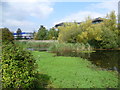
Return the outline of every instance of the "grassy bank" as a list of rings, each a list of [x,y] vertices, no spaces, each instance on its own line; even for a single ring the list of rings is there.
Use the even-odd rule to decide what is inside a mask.
[[[51,77],[50,79],[52,83],[52,85],[56,88],[113,88],[117,87],[118,82],[118,78],[117,73],[113,72],[103,71],[101,69],[97,68],[88,61],[81,58],[75,57],[69,57],[57,56],[54,54],[46,52],[42,52],[34,51],[33,54],[35,58],[37,61],[38,66],[38,70],[41,74],[42,73],[46,74]]]

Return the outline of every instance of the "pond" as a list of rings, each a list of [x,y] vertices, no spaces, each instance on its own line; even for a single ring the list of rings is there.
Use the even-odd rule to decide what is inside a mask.
[[[80,57],[81,57],[90,61],[97,66],[102,68],[104,70],[114,70],[119,72],[120,74],[120,66],[119,62],[120,58],[120,50],[98,50],[95,52],[89,53],[81,52],[83,53],[78,53],[74,52],[68,53],[68,52],[63,54],[64,57],[65,56]],[[62,54],[61,53],[57,53],[58,56],[61,56]]]
[[[104,70],[111,70],[118,71],[120,74],[120,62],[119,64],[120,56],[120,50],[96,50],[96,51],[91,53],[87,52],[84,52],[80,53],[72,51],[73,52],[54,52],[57,53],[57,56],[67,56],[76,57],[80,57],[86,59],[90,61],[97,66],[103,69]],[[45,48],[39,49],[35,49],[29,48],[29,50],[30,50],[34,51],[32,50],[43,51],[47,51],[47,49]]]

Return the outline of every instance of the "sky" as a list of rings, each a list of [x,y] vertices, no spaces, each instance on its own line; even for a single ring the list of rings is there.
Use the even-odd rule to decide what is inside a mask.
[[[91,16],[91,18],[104,17],[109,13],[114,10],[116,12],[116,16],[118,12],[118,2],[119,0],[81,0],[1,0],[0,3],[0,27],[6,27],[10,29],[10,31],[15,32],[19,28],[24,32],[29,32],[38,31],[38,30],[40,26],[41,25],[45,26],[48,30],[49,29],[55,26],[55,24],[57,24],[63,22],[72,22],[77,21],[75,22],[80,22],[84,21],[86,17]]]

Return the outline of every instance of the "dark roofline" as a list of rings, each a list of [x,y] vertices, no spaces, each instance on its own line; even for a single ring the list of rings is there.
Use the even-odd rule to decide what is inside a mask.
[[[62,22],[62,23],[56,24],[55,27],[57,28],[59,26],[63,26],[64,24],[64,23],[68,23],[66,22]],[[80,24],[82,22],[68,22],[69,23],[75,23]]]
[[[102,17],[99,17],[94,19],[93,18],[92,23],[98,22],[102,22],[104,20],[100,18]],[[56,24],[55,27],[56,28],[59,26],[63,26],[65,22],[61,22],[63,23]],[[81,22],[74,22],[78,24],[83,23]],[[71,23],[75,23],[73,22],[68,22]]]

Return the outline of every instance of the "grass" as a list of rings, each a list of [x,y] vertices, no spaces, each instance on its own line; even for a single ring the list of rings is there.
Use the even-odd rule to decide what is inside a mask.
[[[76,52],[87,51],[92,51],[92,47],[88,44],[78,43],[72,44],[74,43],[54,43],[50,46],[52,47],[49,47],[49,51],[56,52],[64,53],[69,52],[74,52],[72,51]]]
[[[70,57],[56,56],[56,55],[52,53],[44,52],[33,51],[34,58],[37,60],[38,68],[37,70],[41,73],[47,74],[47,75],[51,77],[50,79],[52,83],[52,85],[56,88],[116,88],[118,84],[118,76],[116,72],[108,71],[103,71],[92,64],[91,63],[91,62],[81,58],[77,57]]]

